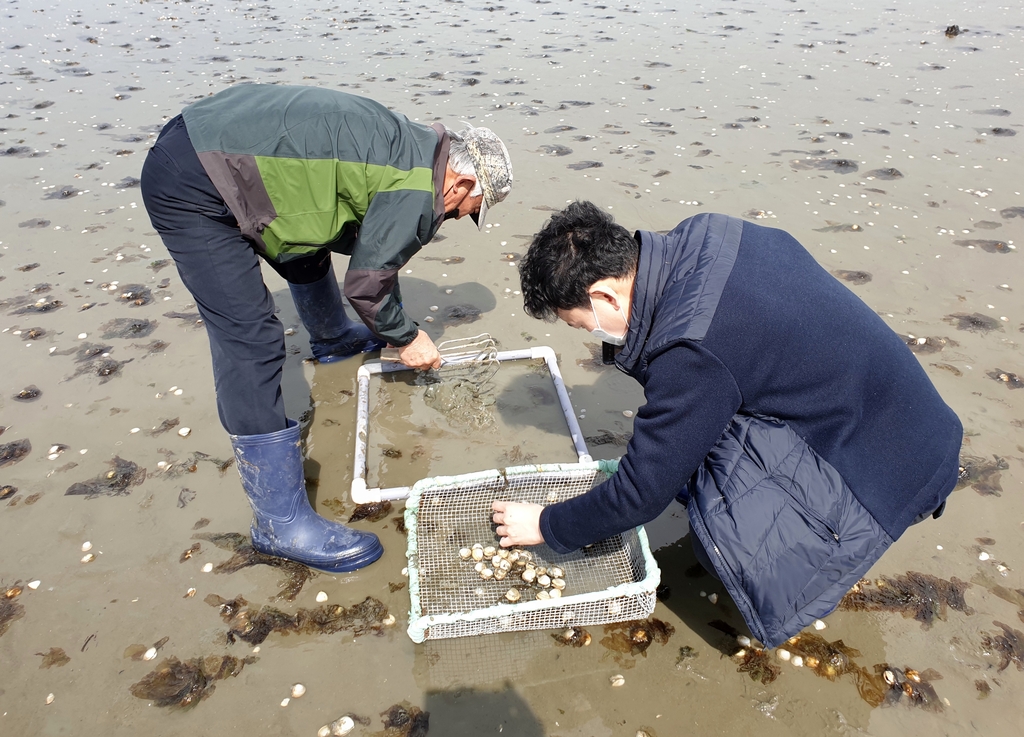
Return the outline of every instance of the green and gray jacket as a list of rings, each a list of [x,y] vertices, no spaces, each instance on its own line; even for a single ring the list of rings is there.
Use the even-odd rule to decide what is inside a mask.
[[[234,86],[185,108],[182,114],[190,138],[204,168],[238,222],[240,230],[266,258],[281,262],[325,248],[351,256],[344,284],[345,295],[364,322],[382,338],[401,347],[414,339],[418,328],[402,310],[397,271],[433,236],[443,219],[443,184],[450,142],[443,126],[420,125],[370,99],[323,88],[253,84]]]

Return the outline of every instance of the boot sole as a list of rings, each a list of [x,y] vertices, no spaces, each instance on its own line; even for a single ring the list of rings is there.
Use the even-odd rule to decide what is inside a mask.
[[[377,539],[376,544],[358,555],[334,561],[328,560],[305,559],[301,557],[276,548],[258,543],[255,537],[251,535],[253,547],[258,552],[292,561],[298,562],[311,568],[328,573],[343,573],[355,571],[376,562],[384,553],[383,545]]]

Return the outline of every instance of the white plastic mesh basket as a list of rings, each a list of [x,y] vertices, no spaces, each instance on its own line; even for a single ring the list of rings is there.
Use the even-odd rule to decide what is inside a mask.
[[[545,545],[529,547],[537,565],[562,567],[566,586],[560,599],[536,600],[525,594],[517,603],[509,603],[504,595],[515,582],[512,575],[504,580],[483,580],[473,567],[459,557],[459,549],[476,544],[499,545],[491,519],[491,502],[497,500],[552,504],[584,493],[616,470],[618,461],[593,461],[584,463],[531,465],[421,480],[414,485],[406,505],[411,606],[409,634],[414,641],[493,633],[592,625],[646,618],[653,612],[660,575],[642,526],[570,554],[558,554]]]

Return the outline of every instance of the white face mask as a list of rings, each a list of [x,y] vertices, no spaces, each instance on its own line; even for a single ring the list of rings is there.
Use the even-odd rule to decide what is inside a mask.
[[[600,324],[592,298],[591,299],[591,304],[596,326],[594,330],[590,331],[592,335],[611,345],[620,346],[624,345],[626,341],[626,335],[628,331],[628,323],[625,331],[620,335],[614,335],[607,332],[601,328]]]

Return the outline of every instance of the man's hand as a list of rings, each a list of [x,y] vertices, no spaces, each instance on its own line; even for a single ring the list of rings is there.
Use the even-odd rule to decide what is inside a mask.
[[[411,368],[423,370],[433,368],[439,368],[442,362],[441,357],[434,343],[426,333],[420,330],[412,342],[406,345],[398,348],[399,359],[402,363]]]
[[[491,519],[498,526],[496,531],[500,538],[500,546],[506,548],[519,545],[528,546],[542,544],[544,540],[540,530],[540,516],[544,507],[540,505],[510,502],[494,501],[492,505],[493,514]]]

